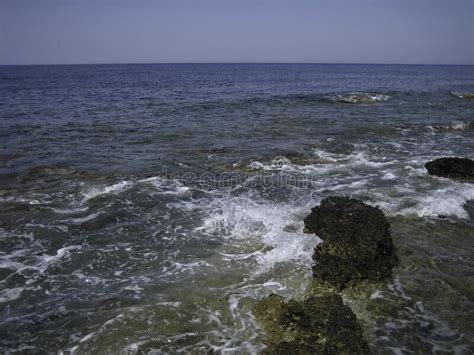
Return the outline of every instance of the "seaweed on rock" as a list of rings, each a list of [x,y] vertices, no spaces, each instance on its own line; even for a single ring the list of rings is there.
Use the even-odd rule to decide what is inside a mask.
[[[321,296],[312,296],[301,302],[293,300],[287,302],[280,296],[273,294],[259,301],[255,308],[255,315],[267,331],[268,337],[268,347],[263,350],[262,354],[370,354],[369,347],[363,336],[362,328],[358,323],[355,315],[348,306],[344,305],[340,295],[327,293]]]

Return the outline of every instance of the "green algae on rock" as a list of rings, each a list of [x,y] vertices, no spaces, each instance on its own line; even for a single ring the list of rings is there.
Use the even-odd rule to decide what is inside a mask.
[[[348,306],[344,305],[342,299],[339,295],[330,293],[319,296],[312,296],[301,302],[293,300],[286,302],[283,297],[273,294],[263,299],[256,304],[254,312],[258,320],[262,323],[268,334],[268,347],[263,350],[263,354],[282,354],[286,353],[305,354],[370,354],[369,347],[363,336],[362,329],[358,323],[355,315]]]
[[[368,280],[375,281],[391,275],[392,269],[398,262],[390,232],[390,225],[383,213],[380,209],[365,204],[359,200],[347,197],[328,197],[322,201],[320,205],[312,209],[310,214],[304,220],[306,232],[313,233],[319,236],[324,241],[316,247],[314,257],[316,263],[313,267],[313,273],[315,278],[334,287],[341,289],[353,285],[362,280]]]
[[[302,355],[315,354],[317,350],[310,346],[305,345],[305,344],[294,341],[291,342],[283,342],[276,344],[271,344],[260,353],[263,355],[286,355],[290,354],[297,355]]]

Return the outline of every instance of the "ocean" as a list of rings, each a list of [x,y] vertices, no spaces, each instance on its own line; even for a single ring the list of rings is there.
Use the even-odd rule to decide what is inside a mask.
[[[271,293],[299,299],[310,283],[313,249],[320,241],[317,236],[303,233],[303,220],[324,197],[350,195],[381,208],[389,220],[400,263],[392,278],[367,290],[366,296],[345,297],[362,324],[373,353],[470,353],[474,352],[474,185],[428,175],[423,164],[442,155],[474,158],[474,100],[460,98],[464,92],[474,92],[474,66],[275,64],[139,64],[127,65],[0,66],[0,351],[16,353],[201,353],[211,350],[224,353],[256,353],[264,347],[265,334],[251,312],[257,300]]]

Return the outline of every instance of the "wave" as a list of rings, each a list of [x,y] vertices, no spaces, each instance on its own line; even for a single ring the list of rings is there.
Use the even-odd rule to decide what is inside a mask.
[[[373,104],[382,103],[390,100],[394,97],[411,100],[417,97],[422,102],[438,101],[447,99],[446,91],[442,92],[434,91],[412,92],[395,90],[373,91],[359,91],[355,89],[346,91],[336,92],[311,92],[293,93],[285,95],[259,95],[237,98],[219,98],[211,100],[200,100],[184,102],[182,105],[177,106],[170,103],[152,102],[148,105],[157,106],[164,112],[176,113],[177,111],[206,112],[210,110],[221,110],[224,108],[227,110],[239,110],[247,108],[250,106],[285,106],[298,104],[307,105],[335,103],[354,104]],[[459,92],[453,91],[449,93],[455,97],[462,99],[470,99],[474,98],[474,93],[468,92]]]
[[[451,94],[456,97],[460,99],[474,99],[474,93],[472,92],[463,92],[451,91]]]
[[[257,250],[253,249],[244,255],[240,254],[234,255],[227,253],[226,257],[238,260],[250,258],[256,261],[258,266],[256,272],[261,273],[280,263],[291,261],[299,262],[303,265],[311,263],[312,251],[319,238],[302,233],[303,227],[302,220],[295,219],[316,202],[308,201],[302,205],[294,205],[290,203],[273,203],[261,197],[255,192],[247,195],[236,197],[229,195],[216,199],[207,202],[212,210],[203,221],[201,226],[196,229],[207,234],[224,236],[227,242],[232,244],[239,241],[252,242],[258,245],[263,243],[262,248]]]
[[[327,100],[335,102],[349,103],[354,104],[372,104],[380,102],[388,101],[391,96],[379,93],[355,92],[350,92],[352,93],[339,94],[324,96]]]
[[[369,145],[355,145],[352,152],[344,154],[327,151],[316,147],[313,152],[313,159],[308,159],[306,165],[292,164],[290,160],[284,157],[278,157],[268,162],[262,161],[254,161],[250,163],[249,168],[272,174],[291,177],[291,179],[279,180],[293,185],[294,190],[301,196],[309,193],[317,200],[329,194],[339,193],[359,196],[379,207],[387,214],[391,216],[412,216],[434,218],[445,216],[468,220],[470,217],[465,205],[469,201],[474,199],[474,188],[472,184],[458,182],[447,179],[429,176],[424,166],[425,162],[433,158],[432,156],[408,157],[398,155],[391,157],[374,155]],[[298,178],[290,174],[297,174]]]
[[[434,126],[437,128],[442,130],[451,131],[462,131],[472,129],[474,128],[474,122],[454,121],[452,121],[452,122],[446,125],[440,125]]]
[[[84,199],[83,201],[85,202],[100,196],[115,193],[119,193],[127,190],[131,188],[133,185],[131,182],[127,181],[121,181],[112,185],[111,185],[100,187],[94,187],[89,189],[85,192],[83,193],[84,195]]]

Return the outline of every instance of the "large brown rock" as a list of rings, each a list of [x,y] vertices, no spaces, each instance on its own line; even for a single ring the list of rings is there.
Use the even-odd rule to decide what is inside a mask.
[[[305,231],[319,236],[324,241],[315,248],[313,273],[315,278],[340,289],[350,286],[362,280],[369,280],[376,281],[391,275],[392,269],[398,262],[390,232],[390,226],[382,211],[378,208],[367,205],[359,200],[347,197],[330,197],[323,200],[320,205],[312,209],[310,214],[305,219]]]

